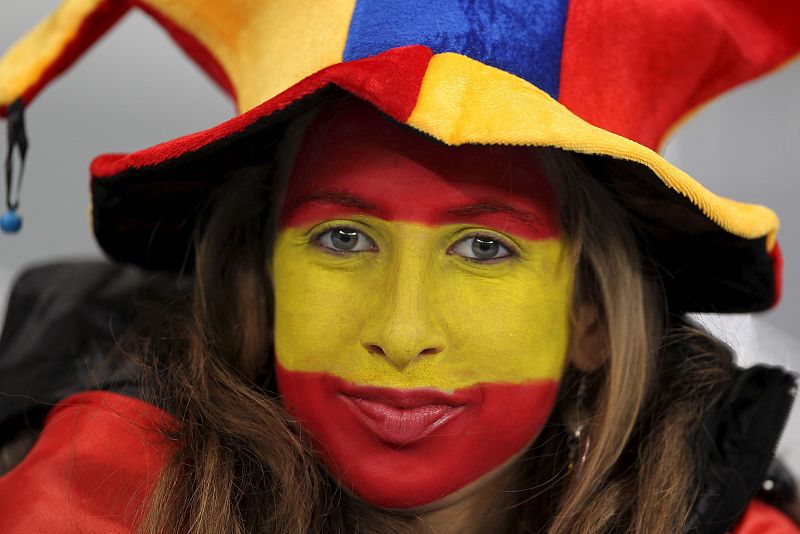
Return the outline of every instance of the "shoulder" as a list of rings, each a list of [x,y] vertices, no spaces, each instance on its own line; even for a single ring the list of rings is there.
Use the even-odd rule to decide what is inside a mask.
[[[172,448],[165,434],[174,424],[172,417],[160,409],[135,398],[109,392],[91,391],[70,396],[53,407],[48,414],[39,439],[23,461],[0,479],[0,532],[8,533],[39,532],[130,532],[137,521],[145,500],[152,490]]]
[[[92,389],[105,389],[137,395],[137,372],[126,358],[110,357],[118,339],[137,314],[139,300],[163,298],[175,292],[175,278],[157,278],[135,269],[98,261],[77,261],[48,264],[31,268],[20,275],[12,289],[0,340],[0,426],[13,425],[21,416],[30,419],[31,413],[76,393]]]
[[[733,534],[800,534],[800,528],[789,518],[777,509],[758,499],[754,499],[749,505],[736,528],[733,530]]]
[[[36,267],[21,274],[12,291],[0,341],[0,460],[4,460],[4,443],[29,429],[40,434],[20,463],[25,450],[7,463],[15,466],[0,478],[0,533],[56,532],[130,532],[172,449],[164,433],[175,423],[169,414],[139,399],[139,376],[129,360],[110,356],[118,334],[124,330],[135,315],[138,295],[172,294],[174,280],[158,281],[139,271],[102,262],[67,262]]]

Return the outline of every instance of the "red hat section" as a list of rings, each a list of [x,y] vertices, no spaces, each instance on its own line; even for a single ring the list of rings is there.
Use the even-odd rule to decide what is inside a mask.
[[[687,0],[666,3],[619,0],[571,0],[567,17],[563,49],[559,100],[584,120],[654,149],[658,148],[664,137],[685,115],[726,90],[758,76],[791,58],[800,47],[800,11],[797,0],[769,0],[758,2],[719,0]],[[653,10],[662,10],[654,17]]]

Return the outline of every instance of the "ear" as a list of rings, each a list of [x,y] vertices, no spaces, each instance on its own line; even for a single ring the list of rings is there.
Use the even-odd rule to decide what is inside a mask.
[[[572,365],[579,370],[585,373],[592,373],[605,364],[608,357],[608,350],[605,331],[599,319],[599,314],[595,306],[587,304],[580,304],[576,311],[573,324],[573,329],[570,344],[569,358]]]

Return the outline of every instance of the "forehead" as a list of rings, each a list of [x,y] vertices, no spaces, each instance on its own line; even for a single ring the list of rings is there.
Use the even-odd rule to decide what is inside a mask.
[[[534,151],[524,147],[488,146],[448,146],[396,124],[369,105],[358,101],[349,102],[323,109],[308,128],[300,145],[290,179],[284,206],[284,214],[288,216],[304,199],[325,197],[324,193],[344,194],[358,198],[374,208],[375,214],[389,220],[436,222],[441,215],[465,206],[503,206],[533,215],[549,226],[555,226],[554,204],[552,191]],[[353,210],[357,210],[359,203],[352,203]]]

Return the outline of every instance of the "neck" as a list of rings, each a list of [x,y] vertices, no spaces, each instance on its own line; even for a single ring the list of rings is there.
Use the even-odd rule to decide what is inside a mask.
[[[501,473],[494,475],[488,480],[479,480],[445,499],[444,505],[430,510],[421,512],[412,523],[413,531],[420,534],[471,534],[497,530],[507,517],[509,508],[513,503],[513,492],[509,491],[513,482],[512,470],[506,469]]]

